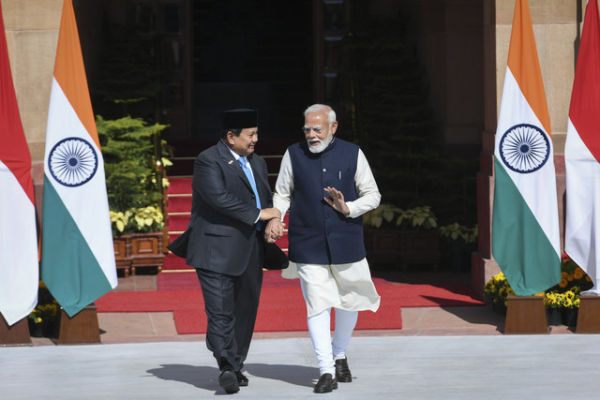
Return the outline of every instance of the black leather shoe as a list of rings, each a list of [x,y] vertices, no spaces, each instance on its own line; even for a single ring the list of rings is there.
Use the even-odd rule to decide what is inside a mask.
[[[335,361],[335,370],[336,380],[339,382],[352,382],[352,376],[351,372],[348,367],[347,358],[343,358],[345,359],[340,359]]]
[[[248,386],[249,380],[241,371],[237,371],[235,372],[238,382],[239,386]]]
[[[333,378],[331,374],[325,372],[319,379],[314,388],[314,393],[325,393],[332,392],[332,390],[337,389],[338,385],[336,379]]]
[[[235,372],[230,369],[226,369],[221,372],[219,379],[219,385],[224,389],[227,394],[231,394],[239,392],[239,386],[238,379]]]

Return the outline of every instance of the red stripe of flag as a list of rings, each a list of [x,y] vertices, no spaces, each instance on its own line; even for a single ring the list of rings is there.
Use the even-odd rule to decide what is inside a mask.
[[[569,114],[570,119],[582,140],[598,162],[600,162],[600,136],[598,120],[600,116],[600,23],[597,0],[590,0],[588,4],[584,19],[583,32],[578,55]]]

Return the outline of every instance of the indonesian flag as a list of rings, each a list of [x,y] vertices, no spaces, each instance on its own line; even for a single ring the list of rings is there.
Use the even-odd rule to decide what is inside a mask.
[[[45,168],[44,187],[42,243],[42,278],[50,291],[68,315],[72,316],[117,285],[117,281],[103,161],[90,100],[75,17],[71,0],[64,0],[49,107],[44,164]]]
[[[545,290],[560,281],[560,247],[557,196],[552,142],[550,134],[550,121],[527,0],[516,0],[508,60],[496,135],[494,160],[495,174],[495,185],[493,210],[492,253],[516,295],[531,295]]]
[[[2,12],[0,6],[0,311],[7,323],[12,325],[28,315],[37,304],[38,274],[38,257],[33,185],[31,175],[31,157],[25,137],[18,109],[9,63]]]
[[[600,272],[598,265],[600,258],[600,169],[600,78],[600,26],[597,1],[593,0],[586,7],[582,38],[580,44],[569,113],[569,120],[565,150],[567,195],[565,243],[565,251],[575,263],[585,270],[592,280],[594,287],[591,291],[600,294],[598,283]]]

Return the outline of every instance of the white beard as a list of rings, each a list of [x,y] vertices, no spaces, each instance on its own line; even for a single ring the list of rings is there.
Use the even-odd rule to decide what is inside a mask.
[[[333,140],[333,134],[331,133],[323,140],[317,139],[313,139],[313,141],[315,140],[319,142],[319,144],[317,145],[313,145],[311,144],[311,140],[307,140],[308,148],[311,153],[315,153],[316,154],[321,152],[325,150]]]

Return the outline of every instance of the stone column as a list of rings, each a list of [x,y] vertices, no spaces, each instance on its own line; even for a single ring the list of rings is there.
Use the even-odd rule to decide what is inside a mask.
[[[31,154],[33,163],[32,174],[35,190],[37,214],[40,218],[43,175],[43,163],[48,107],[63,0],[1,0],[8,49],[11,68],[21,119]]]

